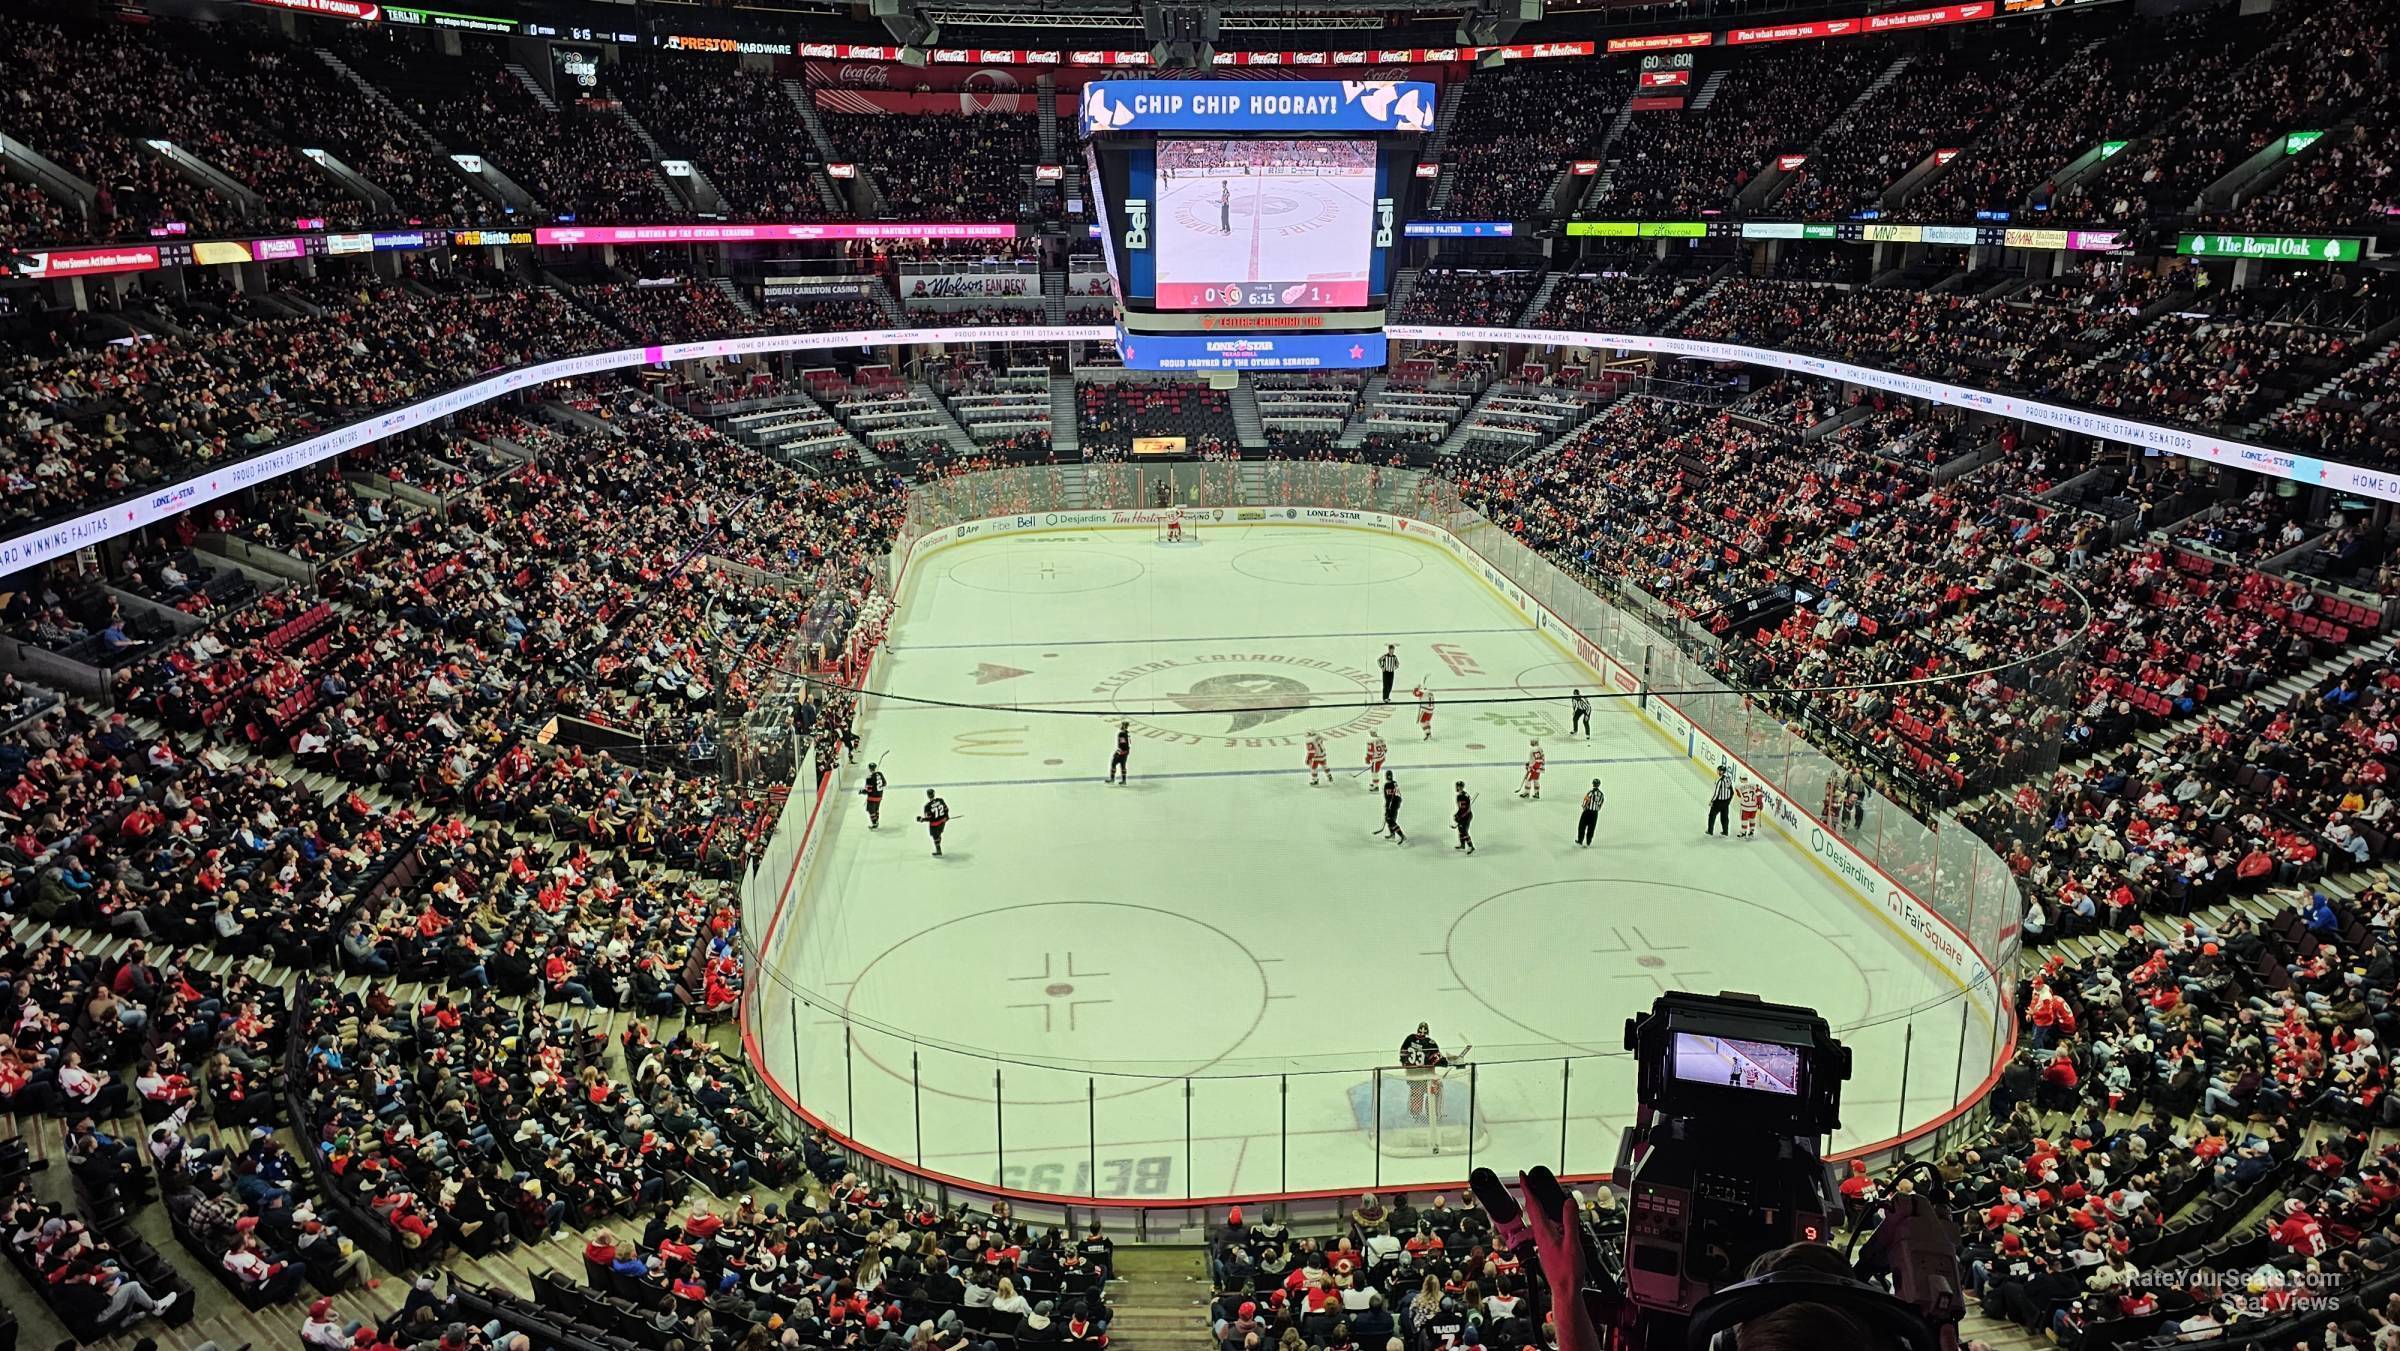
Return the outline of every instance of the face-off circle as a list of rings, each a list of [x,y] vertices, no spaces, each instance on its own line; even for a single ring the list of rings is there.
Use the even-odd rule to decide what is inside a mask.
[[[1235,572],[1258,580],[1297,586],[1362,587],[1401,581],[1421,573],[1427,563],[1416,551],[1365,542],[1350,532],[1328,531],[1328,538],[1265,545],[1236,555],[1231,565]]]
[[[1807,991],[1807,998],[1838,1030],[1863,1025],[1876,1013],[1875,979],[1884,972],[1861,964],[1838,934],[1827,934],[1757,901],[1653,877],[1597,877],[1528,884],[1478,900],[1454,921],[1444,944],[1446,962],[1462,990],[1494,1015],[1539,1041],[1580,1047],[1590,1055],[1618,1054],[1603,1032],[1668,990],[1791,989],[1792,971],[1845,971],[1851,977]],[[1582,1016],[1554,993],[1571,987],[1591,991],[1607,1017]],[[1527,943],[1528,935],[1558,935],[1557,941]]]
[[[924,1093],[989,1102],[995,1061],[1006,1078],[1012,1107],[1084,1102],[1086,1067],[1115,1062],[1133,1077],[1097,1076],[1093,1086],[1099,1098],[1122,1097],[1205,1072],[1243,1044],[1265,1013],[1269,985],[1258,958],[1237,938],[1201,920],[1154,907],[1110,902],[1054,902],[1004,907],[935,924],[903,938],[872,959],[851,985],[843,1010],[864,1027],[892,1030],[857,1036],[858,1053],[905,1082],[912,1077],[911,1036],[927,1039],[913,1066]],[[1195,980],[1202,982],[1221,1017],[1158,1020],[1148,1014],[1147,993]],[[944,1007],[985,1011],[969,1023],[928,1017],[925,984],[926,971],[944,972]],[[1138,1040],[1143,1048],[1139,1062],[1126,1061],[1125,1049]]]
[[[1142,575],[1145,566],[1136,560],[1095,549],[1057,551],[1007,550],[965,556],[947,570],[946,579],[971,590],[1016,595],[1054,595],[1103,590],[1132,582]]]

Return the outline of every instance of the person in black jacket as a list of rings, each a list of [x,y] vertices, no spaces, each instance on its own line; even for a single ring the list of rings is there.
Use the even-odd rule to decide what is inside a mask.
[[[493,988],[503,995],[520,996],[531,992],[535,987],[536,980],[534,962],[523,951],[515,936],[511,935],[503,940],[498,949],[485,960],[484,969]]]
[[[1078,1247],[1086,1265],[1103,1282],[1113,1276],[1113,1242],[1104,1234],[1100,1222],[1094,1221]]]

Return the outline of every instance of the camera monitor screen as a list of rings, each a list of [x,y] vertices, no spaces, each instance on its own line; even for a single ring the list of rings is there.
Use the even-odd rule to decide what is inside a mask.
[[[1671,1059],[1673,1076],[1677,1081],[1794,1096],[1801,1091],[1802,1054],[1799,1047],[1766,1042],[1679,1032],[1675,1032]]]
[[[1165,310],[1256,308],[1361,307],[1369,302],[1370,255],[1375,225],[1376,146],[1369,140],[1162,140],[1157,147],[1158,200],[1156,305]]]

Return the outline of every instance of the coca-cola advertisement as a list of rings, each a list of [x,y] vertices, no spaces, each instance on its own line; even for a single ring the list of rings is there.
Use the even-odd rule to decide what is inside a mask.
[[[867,115],[946,116],[1023,113],[1030,114],[1039,111],[1036,92],[1014,93],[964,89],[954,92],[921,93],[843,88],[819,88],[811,91],[814,102],[821,111]]]

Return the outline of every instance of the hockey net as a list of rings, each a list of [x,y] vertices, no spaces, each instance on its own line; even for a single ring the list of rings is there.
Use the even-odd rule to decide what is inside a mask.
[[[1155,527],[1155,539],[1159,542],[1199,543],[1201,538],[1201,521],[1192,517],[1177,517],[1157,523]]]
[[[1390,1067],[1351,1087],[1353,1124],[1386,1156],[1410,1158],[1468,1154],[1470,1138],[1478,1148],[1490,1138],[1479,1106],[1474,1102],[1473,1081],[1463,1067],[1433,1070]]]

